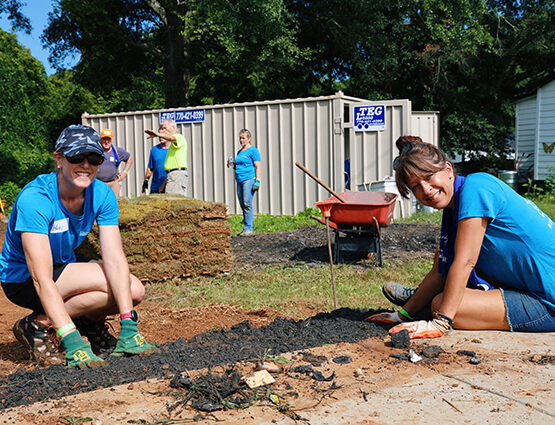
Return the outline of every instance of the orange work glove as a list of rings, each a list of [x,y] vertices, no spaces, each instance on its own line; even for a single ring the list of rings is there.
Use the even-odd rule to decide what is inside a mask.
[[[400,324],[388,330],[390,334],[396,333],[404,329],[408,330],[411,339],[420,338],[432,338],[444,336],[449,333],[452,329],[453,320],[446,316],[441,314],[436,311],[434,314],[434,318],[430,321],[419,321]]]

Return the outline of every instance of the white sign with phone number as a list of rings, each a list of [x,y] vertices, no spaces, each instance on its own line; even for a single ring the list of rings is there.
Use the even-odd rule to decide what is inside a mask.
[[[205,109],[198,109],[196,110],[188,110],[165,112],[160,112],[159,117],[160,123],[167,119],[173,119],[177,124],[184,123],[205,122]]]
[[[373,105],[369,106],[354,106],[354,131],[382,131],[386,129],[386,119],[385,112],[386,108],[385,105]]]

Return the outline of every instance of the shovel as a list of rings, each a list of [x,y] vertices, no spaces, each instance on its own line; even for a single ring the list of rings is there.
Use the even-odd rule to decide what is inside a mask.
[[[312,178],[329,192],[340,201],[343,203],[347,202],[343,198],[330,188],[326,185],[319,179],[309,171],[302,165],[296,161],[295,165]]]

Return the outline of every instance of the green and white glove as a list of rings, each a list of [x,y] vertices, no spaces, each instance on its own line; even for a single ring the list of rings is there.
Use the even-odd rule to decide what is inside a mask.
[[[158,351],[158,343],[147,343],[141,333],[139,332],[137,327],[138,323],[130,319],[126,319],[121,321],[121,329],[115,349],[111,354],[111,356],[120,357],[126,355],[147,354],[151,354]]]
[[[105,365],[105,361],[93,353],[90,344],[83,339],[78,330],[76,330],[67,334],[60,339],[66,351],[65,358],[69,367],[76,367],[80,369],[90,368],[94,368]]]

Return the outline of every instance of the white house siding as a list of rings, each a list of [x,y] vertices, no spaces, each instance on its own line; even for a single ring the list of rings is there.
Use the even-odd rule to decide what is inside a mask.
[[[555,173],[555,80],[538,89],[537,101],[538,109],[538,131],[537,144],[538,150],[536,172],[536,179],[541,180],[545,180],[549,174]]]
[[[521,158],[522,155],[524,155],[520,166],[520,170],[526,170],[534,166],[534,160],[537,153],[536,150],[536,121],[537,117],[536,112],[536,96],[524,99],[516,105],[516,148],[517,158]]]

